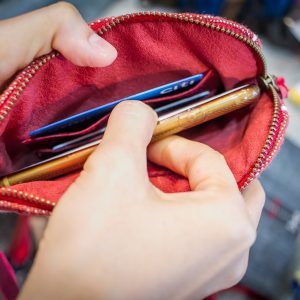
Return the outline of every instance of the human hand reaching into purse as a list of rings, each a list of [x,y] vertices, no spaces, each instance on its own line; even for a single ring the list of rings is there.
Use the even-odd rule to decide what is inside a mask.
[[[150,183],[147,172],[147,147],[152,135],[156,122],[156,116],[149,107],[137,101],[119,103],[112,113],[102,143],[89,158],[81,174],[60,200],[51,217],[30,275],[21,294],[20,299],[96,299],[198,299],[235,284],[242,278],[247,266],[249,250],[255,239],[255,234],[264,202],[264,193],[257,180],[241,195],[233,176],[222,155],[205,145],[176,136],[170,137],[150,145],[148,149],[148,157],[154,162],[170,169],[183,176],[188,177],[191,188],[190,192],[167,194],[159,190]]]

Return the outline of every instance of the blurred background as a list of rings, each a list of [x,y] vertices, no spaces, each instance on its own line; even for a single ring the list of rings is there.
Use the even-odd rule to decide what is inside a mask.
[[[146,10],[196,12],[224,16],[242,23],[249,27],[261,36],[270,73],[285,77],[286,83],[290,89],[289,98],[286,102],[290,115],[290,122],[285,143],[272,164],[260,178],[266,191],[267,199],[261,222],[258,231],[258,238],[251,252],[249,267],[246,275],[238,287],[215,295],[213,299],[300,299],[300,237],[299,233],[300,217],[300,91],[300,0],[185,0],[144,0],[73,0],[69,1],[75,5],[87,21],[102,17]],[[22,226],[27,220],[16,220],[16,216],[0,215],[0,250],[10,253],[16,252],[17,256],[34,255],[31,247],[20,253],[13,237],[13,231],[16,225]],[[0,0],[0,20],[18,15],[55,2],[50,0]],[[30,259],[21,264],[14,263],[19,282],[22,282],[31,263]]]

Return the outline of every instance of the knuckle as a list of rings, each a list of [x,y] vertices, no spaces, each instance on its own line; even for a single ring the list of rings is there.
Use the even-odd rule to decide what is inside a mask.
[[[206,183],[209,187],[210,191],[214,194],[216,198],[222,198],[223,202],[225,200],[227,205],[235,204],[233,205],[238,205],[240,204],[242,199],[240,195],[237,186],[236,188],[229,184],[227,176],[220,173],[221,174],[214,174],[214,176],[210,176],[209,178],[206,178]]]
[[[69,16],[73,16],[78,14],[78,11],[75,6],[68,2],[64,1],[59,1],[53,5],[57,12],[57,13],[61,14],[64,18]]]
[[[225,230],[227,239],[230,240],[233,245],[236,245],[243,251],[250,248],[254,242],[256,238],[256,232],[252,226],[250,220],[248,220],[247,216],[246,216],[240,212],[236,213],[241,215],[234,218],[233,219],[231,214],[231,218],[226,218],[227,221],[225,226],[224,229]]]
[[[224,199],[229,199],[236,200],[236,194],[235,192],[229,184],[227,179],[224,175],[220,174],[215,174],[215,176],[214,177],[208,178],[212,190],[214,190],[219,196],[221,193]]]
[[[254,243],[256,239],[256,231],[253,227],[250,221],[251,220],[247,220],[246,222],[245,220],[245,225],[243,226],[242,239],[242,245],[244,245],[244,249],[249,249]]]
[[[213,153],[219,161],[227,164],[225,159],[224,155],[219,152],[215,150],[213,150]]]
[[[222,154],[218,151],[215,150],[211,148],[209,148],[210,150],[210,155],[215,161],[216,159],[218,163],[226,164],[227,166],[227,163],[223,154]]]

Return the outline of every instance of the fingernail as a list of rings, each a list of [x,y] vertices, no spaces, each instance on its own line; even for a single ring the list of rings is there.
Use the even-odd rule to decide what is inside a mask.
[[[117,51],[112,45],[102,38],[97,35],[97,34],[94,33],[90,35],[88,40],[90,45],[98,52],[98,55],[102,55],[101,56],[105,61],[108,64],[112,63],[116,58],[117,56]]]
[[[146,104],[141,101],[135,100],[126,100],[117,105],[119,111],[120,109],[125,113],[129,113],[127,114],[134,115],[140,117],[152,119],[151,124],[157,122],[157,114],[150,106]]]

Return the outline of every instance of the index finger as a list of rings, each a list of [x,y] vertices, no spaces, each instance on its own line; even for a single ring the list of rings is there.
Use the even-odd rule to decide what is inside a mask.
[[[186,139],[178,136],[172,136],[151,144],[148,148],[148,158],[153,162],[169,169],[189,179],[190,186],[193,191],[208,189],[224,188],[237,189],[237,185],[233,175],[224,158],[221,154],[210,147],[204,144]]]

